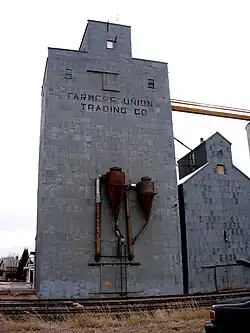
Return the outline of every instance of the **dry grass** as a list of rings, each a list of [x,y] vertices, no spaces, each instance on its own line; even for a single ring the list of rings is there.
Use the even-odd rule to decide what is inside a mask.
[[[104,313],[101,315],[84,314],[75,316],[70,318],[65,318],[65,320],[60,322],[46,322],[38,318],[26,318],[19,322],[10,320],[0,317],[0,333],[20,333],[24,332],[55,333],[108,333],[112,332],[127,333],[161,333],[165,332],[190,333],[204,333],[204,324],[208,317],[208,309],[189,308],[189,309],[176,310],[168,311],[158,310],[151,314],[142,312],[136,314],[132,312],[126,316],[117,318],[108,313]]]

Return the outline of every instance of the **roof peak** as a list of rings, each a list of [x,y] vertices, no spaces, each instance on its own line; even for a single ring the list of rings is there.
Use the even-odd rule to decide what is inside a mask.
[[[215,136],[217,135],[220,136],[220,137],[231,145],[233,144],[221,134],[221,133],[217,131],[205,140],[203,141],[207,141],[211,139]]]
[[[120,26],[131,28],[131,27],[130,25],[126,25],[118,23],[114,23],[109,21],[104,21],[96,20],[88,19],[87,22],[90,23],[88,22],[92,23],[90,22],[97,23],[105,24],[108,25],[106,24]]]

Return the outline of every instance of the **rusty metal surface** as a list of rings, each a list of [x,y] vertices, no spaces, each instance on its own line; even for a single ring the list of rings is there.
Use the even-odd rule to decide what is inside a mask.
[[[151,209],[152,207],[153,199],[156,194],[154,188],[154,183],[151,179],[150,177],[142,177],[140,182],[136,185],[138,198],[138,201],[144,214],[145,218],[147,222],[149,221]]]
[[[154,183],[150,177],[146,176],[142,177],[140,182],[136,184],[137,198],[139,204],[143,212],[146,222],[139,231],[136,235],[133,240],[133,245],[135,242],[141,234],[148,224],[152,207],[153,199],[156,194],[154,187]]]
[[[122,202],[125,189],[126,185],[125,184],[125,174],[120,167],[114,167],[109,169],[111,170],[106,174],[107,178],[108,194],[115,222],[116,223],[118,219],[119,215],[121,202]]]
[[[148,224],[147,220],[146,222],[135,236],[133,239],[133,245],[134,245],[136,241],[139,237]]]
[[[128,255],[128,260],[131,261],[132,261],[134,256],[133,251],[133,243],[132,230],[132,226],[130,214],[129,201],[129,193],[130,192],[126,191],[124,193],[125,212],[126,225],[127,237]]]
[[[99,261],[100,260],[101,252],[101,197],[100,192],[101,194],[101,187],[100,189],[101,183],[100,184],[100,180],[99,176],[96,180],[96,225],[95,244],[95,261]]]
[[[96,231],[95,248],[95,261],[99,261],[100,260],[101,252],[101,229],[100,212],[101,210],[100,203],[97,203],[96,206]]]

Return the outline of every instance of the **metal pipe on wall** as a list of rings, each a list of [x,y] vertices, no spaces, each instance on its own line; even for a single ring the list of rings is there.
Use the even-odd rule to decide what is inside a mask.
[[[148,220],[139,231],[135,237],[134,238],[132,242],[133,246],[135,243],[135,242],[144,230],[148,224]]]
[[[122,254],[121,255],[122,251],[122,247],[124,244],[124,238],[118,226],[117,221],[115,224],[115,232],[117,239],[117,257],[119,257],[120,258]]]
[[[101,255],[101,184],[100,177],[97,177],[96,180],[96,221],[95,240],[95,261],[99,262]]]
[[[127,235],[128,253],[128,260],[131,261],[133,260],[133,245],[132,230],[132,226],[130,212],[129,203],[129,199],[128,188],[124,193],[124,199],[125,213],[126,227]]]

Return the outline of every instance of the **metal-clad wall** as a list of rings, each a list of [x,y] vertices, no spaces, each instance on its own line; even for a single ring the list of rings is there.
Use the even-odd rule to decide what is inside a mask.
[[[185,217],[187,241],[189,292],[206,292],[225,289],[250,287],[250,268],[242,266],[234,266],[237,260],[250,260],[250,179],[232,165],[231,144],[218,133],[206,141],[207,157],[209,164],[192,177],[183,183],[183,188],[185,207]],[[223,164],[225,167],[225,174],[216,174],[216,164]],[[212,266],[219,266],[215,268]]]
[[[131,58],[130,27],[89,21],[85,36],[81,45],[82,52],[56,49],[49,49],[47,75],[44,99],[45,121],[41,130],[41,147],[39,177],[36,261],[37,294],[41,297],[86,297],[99,292],[118,292],[120,270],[115,266],[104,267],[102,271],[97,267],[89,267],[89,263],[94,261],[95,223],[95,179],[97,175],[105,173],[114,165],[122,167],[126,175],[126,182],[137,183],[142,176],[150,176],[155,183],[156,191],[149,224],[135,244],[135,260],[141,265],[127,268],[127,291],[144,295],[177,294],[182,292],[181,248],[175,163],[171,109],[169,93],[167,64]],[[105,198],[102,208],[102,252],[108,255],[114,253],[116,246],[113,221],[108,204]],[[145,222],[135,197],[131,192],[131,216],[134,236]],[[124,231],[124,210],[122,206],[119,219],[120,228]],[[107,39],[115,41],[113,50],[106,48]],[[155,88],[148,87],[148,79],[154,79]]]

